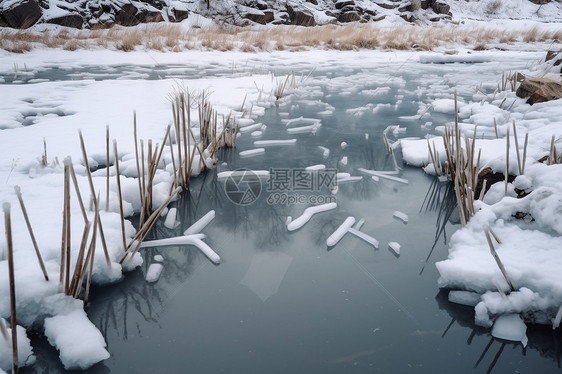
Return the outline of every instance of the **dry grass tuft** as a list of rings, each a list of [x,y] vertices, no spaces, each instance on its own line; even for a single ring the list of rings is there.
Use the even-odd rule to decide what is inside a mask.
[[[186,30],[177,24],[163,23],[159,24],[146,24],[128,28],[117,26],[107,29],[86,30],[34,31],[0,30],[0,48],[14,53],[24,53],[36,47],[61,48],[69,50],[82,49],[90,49],[98,47],[129,51],[140,47],[148,50],[177,51],[192,49],[201,49],[225,51],[236,49],[246,52],[281,50],[297,51],[309,48],[344,50],[372,49],[415,50],[432,50],[439,47],[450,47],[456,45],[471,47],[475,50],[481,50],[492,44],[507,44],[517,42],[560,42],[562,38],[562,31],[544,31],[536,27],[525,30],[511,31],[490,27],[480,27],[437,25],[430,26],[408,25],[389,27],[367,24],[328,25],[308,28],[297,26],[279,25],[268,29],[248,27],[226,26],[216,26]]]

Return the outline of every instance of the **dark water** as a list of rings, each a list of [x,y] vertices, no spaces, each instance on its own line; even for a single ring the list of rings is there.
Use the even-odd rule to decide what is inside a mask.
[[[234,205],[215,176],[218,171],[238,169],[301,168],[319,163],[357,176],[356,168],[394,170],[394,162],[383,147],[382,132],[390,124],[408,127],[404,136],[423,136],[422,121],[398,118],[416,114],[418,101],[426,96],[404,96],[402,104],[394,108],[399,89],[412,91],[419,85],[416,74],[401,73],[407,85],[392,85],[388,95],[373,97],[337,93],[321,85],[321,97],[313,97],[336,107],[332,116],[322,119],[322,126],[317,134],[288,135],[281,119],[301,116],[316,117],[317,110],[301,104],[302,95],[295,94],[286,104],[269,109],[260,121],[268,126],[261,140],[298,138],[296,145],[266,149],[265,155],[241,159],[237,152],[252,148],[254,140],[246,133],[233,149],[222,151],[219,168],[193,179],[190,190],[177,203],[181,224],[176,230],[167,229],[160,223],[153,232],[154,238],[176,236],[211,209],[216,209],[216,219],[205,229],[206,241],[221,256],[222,262],[216,267],[194,247],[149,248],[143,251],[145,264],[116,285],[94,289],[87,312],[106,338],[111,358],[90,368],[91,373],[399,373],[541,373],[560,372],[560,332],[537,326],[528,326],[529,347],[492,338],[488,330],[475,326],[473,309],[447,302],[447,292],[437,288],[438,274],[433,262],[447,258],[446,240],[456,230],[454,197],[448,185],[439,183],[419,170],[403,166],[398,153],[396,162],[404,168],[399,175],[410,183],[364,180],[339,186],[336,210],[316,215],[301,229],[290,233],[285,226],[286,216],[298,217],[308,205],[270,204],[265,180],[258,198],[252,205]],[[380,241],[378,250],[348,234],[333,248],[326,247],[326,239],[349,215],[367,220],[361,230]],[[33,340],[39,363],[23,372],[62,372],[56,353],[42,337]],[[143,277],[155,254],[164,256],[164,271],[156,284],[148,284]],[[393,103],[393,107],[355,117],[345,109],[380,103]],[[391,216],[395,209],[410,215],[407,225]],[[392,240],[402,244],[399,257],[387,247]],[[332,196],[327,189],[301,192],[305,195]],[[433,116],[434,127],[449,120],[446,116]],[[318,144],[331,149],[330,156],[324,160]],[[344,141],[350,145],[345,150],[339,145]],[[321,81],[322,73],[317,71],[315,78]],[[339,161],[347,155],[347,166]]]

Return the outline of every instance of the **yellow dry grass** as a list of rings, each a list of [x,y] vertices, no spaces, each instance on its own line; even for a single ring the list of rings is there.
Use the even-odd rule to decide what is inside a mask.
[[[463,46],[476,49],[499,44],[546,42],[559,43],[562,39],[562,31],[545,31],[535,27],[520,31],[507,30],[491,27],[471,27],[459,25],[439,25],[429,26],[403,25],[392,27],[383,27],[371,24],[326,25],[311,28],[281,25],[269,28],[251,27],[219,26],[187,29],[177,24],[161,23],[159,24],[147,24],[129,28],[117,26],[107,29],[69,31],[65,29],[58,31],[21,31],[6,29],[0,29],[0,48],[11,52],[24,53],[34,48],[60,48],[68,50],[106,48],[128,51],[139,49],[167,51],[180,51],[190,49],[217,50],[224,51],[235,49],[247,52],[281,50],[297,51],[309,48],[347,50],[365,49],[398,50],[432,50],[439,47]]]

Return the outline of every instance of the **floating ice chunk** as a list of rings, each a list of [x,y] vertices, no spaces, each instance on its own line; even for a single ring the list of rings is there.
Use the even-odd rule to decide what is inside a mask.
[[[340,144],[342,150],[346,149],[349,145],[345,141]]]
[[[322,170],[326,169],[326,165],[322,164],[316,164],[318,165],[314,165],[306,167],[305,170],[311,171],[318,170]]]
[[[143,264],[143,259],[139,252],[132,254],[130,251],[125,258],[125,259],[122,264],[122,271],[125,272],[131,271],[140,266]],[[136,242],[131,245],[132,248],[136,247]]]
[[[429,122],[426,122],[422,125],[421,126],[422,129],[427,129],[431,127],[432,123],[433,122],[427,121]]]
[[[377,248],[379,247],[379,241],[374,238],[364,233],[353,227],[348,229],[348,232],[352,234],[370,244],[374,247]]]
[[[389,242],[388,245],[397,255],[400,255],[400,247],[401,247],[399,243],[395,242]]]
[[[242,151],[238,154],[242,157],[246,157],[244,158],[260,155],[265,153],[265,148],[256,148],[255,149],[245,150],[247,151]]]
[[[263,134],[263,132],[261,131],[254,131],[249,135],[254,138],[258,138],[262,136]]]
[[[333,234],[328,237],[327,241],[327,245],[330,247],[335,246],[342,238],[352,227],[355,222],[356,221],[354,217],[350,216],[345,219],[345,220],[336,230]]]
[[[314,214],[330,210],[337,208],[337,203],[329,203],[306,208],[301,216],[291,221],[287,226],[288,230],[292,231],[296,230],[300,228],[309,221]]]
[[[20,368],[26,366],[33,365],[36,360],[31,345],[30,340],[27,336],[24,328],[18,325],[16,330],[17,334],[18,360],[18,365]],[[0,334],[0,374],[5,370],[10,370],[12,366],[12,356],[11,339],[12,329],[6,328],[8,335],[6,341]],[[4,321],[0,319],[0,324]]]
[[[408,215],[404,213],[399,211],[396,211],[393,213],[393,217],[395,217],[401,220],[405,223],[408,223]]]
[[[475,292],[455,290],[449,291],[448,300],[451,302],[458,304],[469,306],[476,306],[481,300],[481,295]]]
[[[159,255],[155,255],[154,258],[153,258],[155,262],[159,262],[160,263],[164,261],[164,260],[163,256],[158,254]]]
[[[290,139],[288,140],[268,140],[256,141],[254,142],[254,146],[258,147],[263,146],[275,146],[292,145],[296,143],[297,139]]]
[[[229,171],[219,172],[217,175],[217,179],[225,179],[229,177],[243,177],[248,173],[261,177],[265,177],[269,176],[269,171],[265,170],[237,170],[233,171]]]
[[[301,125],[308,124],[313,125],[322,123],[320,119],[312,118],[305,118],[301,116],[301,117],[296,118],[287,120],[282,120],[283,123],[285,123],[286,127],[293,127],[297,125]]]
[[[145,276],[145,280],[150,283],[152,283],[156,282],[159,278],[163,269],[163,265],[159,263],[154,263],[150,264],[146,274]]]
[[[354,224],[353,227],[356,230],[360,230],[364,224],[366,219],[362,218]]]
[[[365,140],[368,140],[369,138],[369,134],[367,133],[364,134]]]
[[[249,126],[253,124],[254,124],[254,120],[250,118],[238,118],[237,117],[236,122],[240,128],[248,127]]]
[[[339,161],[344,165],[347,165],[348,163],[348,158],[349,157],[345,156]]]
[[[332,115],[333,115],[333,110],[326,110],[316,113],[320,116],[324,117],[328,117]]]
[[[327,148],[323,146],[318,146],[318,147],[323,153],[323,158],[328,158],[330,154],[330,150]]]
[[[392,176],[391,173],[394,174],[399,172],[395,171],[397,172],[382,172],[364,169],[362,168],[358,168],[357,170],[364,173],[381,178],[390,180],[405,184],[408,184],[408,180],[406,179],[401,178]]]
[[[316,134],[316,133],[321,126],[321,125],[322,124],[318,123],[317,124],[299,127],[289,128],[288,127],[287,132],[290,134],[309,133]]]
[[[48,339],[49,343],[59,350],[61,361],[65,369],[69,370],[78,369],[84,370],[101,361],[110,357],[109,352],[105,349],[106,343],[101,333],[88,318],[84,310],[77,309],[65,315],[57,315],[53,317],[46,318],[44,322],[45,331],[45,335]]]
[[[372,175],[371,177],[371,181],[372,180],[376,182],[377,182],[381,179],[377,176]]]
[[[347,178],[351,177],[351,174],[344,172],[340,172],[336,174],[336,176],[338,180]]]
[[[438,178],[439,183],[446,183],[450,180],[448,180],[448,176],[446,175],[440,175]]]
[[[185,245],[191,245],[192,238],[205,239],[207,235],[199,233],[191,234],[182,236],[172,237],[160,239],[151,240],[142,242],[139,247],[140,249],[150,247],[170,246]]]
[[[559,308],[557,313],[553,321],[553,329],[557,329],[559,326],[562,319],[562,304]]]
[[[524,347],[526,347],[528,340],[526,333],[527,328],[524,322],[518,314],[504,314],[497,318],[494,324],[491,332],[492,336],[497,338],[512,341],[520,341]]]
[[[243,133],[250,132],[262,129],[263,126],[265,126],[261,123],[257,123],[249,126],[239,128],[238,132]]]
[[[177,212],[177,208],[170,208],[166,216],[165,223],[164,221],[164,226],[169,229],[172,229],[178,226],[179,224],[180,223],[176,221]]]
[[[358,168],[357,170],[366,174],[378,176],[383,175],[396,175],[400,172],[396,170],[392,171],[385,171],[371,170],[362,168]]]
[[[215,217],[215,211],[211,210],[197,221],[190,226],[184,233],[184,235],[188,235],[200,233]]]
[[[285,223],[287,225],[288,225],[292,222],[292,218],[291,216],[287,216]]]
[[[344,183],[361,181],[364,178],[360,176],[349,176],[349,177],[338,179],[337,182],[338,184],[342,184]]]

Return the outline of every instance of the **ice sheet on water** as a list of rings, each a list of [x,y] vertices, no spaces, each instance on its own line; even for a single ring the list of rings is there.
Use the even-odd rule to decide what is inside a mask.
[[[292,257],[282,252],[262,252],[254,254],[248,270],[240,282],[241,284],[246,286],[264,302],[277,293],[279,288],[292,261]]]

